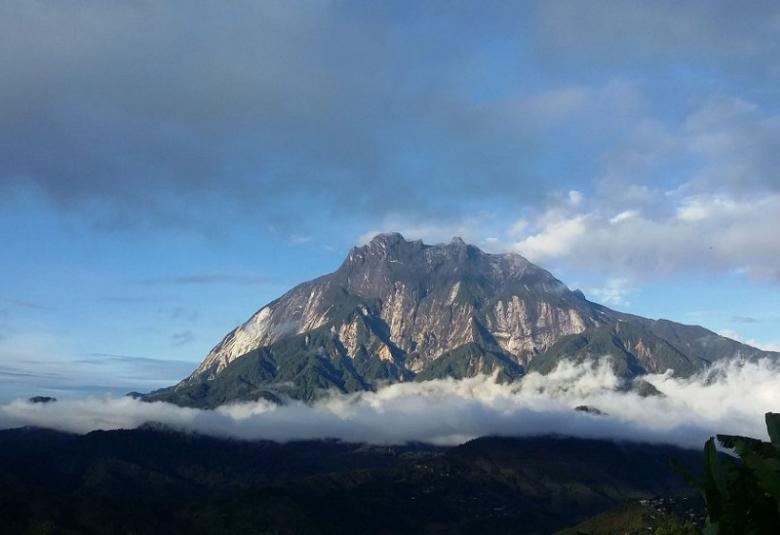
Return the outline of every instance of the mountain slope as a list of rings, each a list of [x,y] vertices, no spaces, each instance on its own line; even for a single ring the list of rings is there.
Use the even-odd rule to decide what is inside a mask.
[[[336,272],[299,285],[264,307],[215,346],[191,376],[174,387],[153,392],[144,399],[171,401],[186,405],[212,407],[230,401],[288,397],[310,400],[328,388],[346,392],[372,389],[384,383],[497,373],[502,380],[512,380],[528,369],[549,372],[563,359],[582,360],[610,355],[618,372],[627,377],[670,369],[687,376],[721,358],[776,356],[725,338],[700,327],[686,326],[663,320],[655,321],[617,312],[587,300],[580,291],[572,291],[550,273],[516,254],[487,254],[457,238],[448,244],[426,245],[419,241],[407,241],[399,234],[381,234],[365,246],[353,248]]]

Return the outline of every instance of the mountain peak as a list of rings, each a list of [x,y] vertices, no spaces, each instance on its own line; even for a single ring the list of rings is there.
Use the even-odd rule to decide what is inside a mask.
[[[382,247],[386,248],[396,246],[400,244],[422,244],[422,240],[407,240],[400,232],[383,232],[375,235],[365,246]],[[472,247],[477,248],[476,246],[469,244],[460,236],[454,236],[448,244],[441,243],[441,244],[430,245],[430,247],[439,247],[447,245],[455,247]]]
[[[392,246],[402,242],[408,242],[401,233],[395,232],[388,232],[386,233],[380,233],[374,236],[370,241],[368,245]]]
[[[489,256],[474,245],[466,243],[460,236],[455,236],[447,243],[426,244],[421,240],[408,240],[400,232],[387,232],[375,235],[369,242],[362,246],[353,248],[347,260],[364,257],[372,257],[376,259],[397,260],[403,257],[422,255],[440,255],[451,256],[453,252],[459,257],[467,253],[474,257]]]
[[[350,281],[358,277],[363,281],[370,280],[388,282],[399,274],[416,279],[426,274],[435,279],[447,279],[446,273],[461,276],[468,272],[483,280],[516,280],[522,277],[526,278],[525,282],[530,283],[529,275],[534,274],[541,277],[538,282],[548,282],[549,287],[557,287],[562,284],[544,270],[535,265],[517,253],[490,254],[483,251],[478,247],[468,243],[461,236],[454,236],[449,242],[434,244],[426,244],[421,240],[408,240],[398,232],[376,234],[367,244],[352,248],[339,270],[351,272]]]
[[[420,240],[408,241],[400,233],[386,233],[375,236],[368,244],[353,248],[335,274],[339,286],[345,288],[348,293],[364,298],[384,298],[401,288],[417,288],[421,295],[430,295],[437,292],[451,292],[455,295],[469,295],[477,299],[490,295],[503,297],[524,294],[531,291],[541,294],[548,293],[556,295],[570,292],[566,286],[547,271],[535,265],[516,253],[490,254],[456,236],[447,243],[425,244]],[[449,294],[442,296],[446,300],[450,299]],[[459,290],[452,290],[457,283]]]
[[[366,264],[375,265],[390,262],[397,262],[418,252],[427,247],[423,244],[421,240],[411,241],[406,240],[402,234],[395,232],[376,234],[367,244],[352,248],[342,265],[342,269]]]

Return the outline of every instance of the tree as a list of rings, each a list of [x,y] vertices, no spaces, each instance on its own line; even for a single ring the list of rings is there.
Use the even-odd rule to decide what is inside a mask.
[[[769,412],[765,416],[770,442],[741,436],[717,435],[717,440],[722,447],[733,451],[736,457],[729,457],[718,453],[714,437],[707,440],[704,449],[704,474],[701,480],[685,473],[687,479],[701,491],[705,498],[707,509],[707,518],[704,535],[726,535],[735,534],[758,535],[775,535],[780,533],[780,414]]]

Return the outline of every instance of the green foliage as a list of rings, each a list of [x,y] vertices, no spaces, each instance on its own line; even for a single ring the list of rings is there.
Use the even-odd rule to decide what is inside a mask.
[[[765,419],[771,443],[743,436],[718,435],[717,440],[723,447],[732,450],[740,458],[734,459],[718,454],[715,439],[710,437],[704,448],[704,476],[700,479],[687,477],[703,494],[707,504],[708,516],[704,531],[706,535],[744,534],[767,535],[780,533],[780,414],[767,413]]]
[[[611,535],[615,534],[628,535],[697,535],[701,532],[693,523],[680,520],[676,514],[660,510],[646,502],[630,502],[592,517],[571,528],[558,532],[557,535]]]
[[[654,532],[655,535],[700,535],[700,530],[695,525],[689,522],[682,522],[677,519],[670,519],[657,528]]]
[[[612,359],[612,367],[617,375],[623,377],[634,377],[649,372],[662,372],[668,369],[674,369],[676,375],[688,376],[698,371],[699,362],[653,332],[653,325],[649,323],[620,321],[614,324],[589,328],[580,333],[561,337],[545,352],[537,356],[531,361],[529,369],[549,374],[562,360],[569,360],[579,364],[586,361],[600,358],[609,354]],[[643,348],[643,353],[649,353],[652,357],[640,357],[637,348]]]
[[[523,368],[504,353],[494,348],[487,348],[475,343],[469,343],[448,352],[437,359],[415,377],[415,381],[425,381],[434,379],[451,378],[460,379],[481,373],[490,374],[498,371],[498,380],[503,381],[511,381],[523,376]]]

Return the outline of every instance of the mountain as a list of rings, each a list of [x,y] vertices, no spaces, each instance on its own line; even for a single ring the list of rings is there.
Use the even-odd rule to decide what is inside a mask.
[[[501,380],[512,380],[531,370],[547,373],[563,360],[583,361],[610,354],[616,371],[626,379],[669,369],[685,377],[723,358],[779,357],[778,353],[765,352],[718,335],[703,328],[624,314],[587,300],[580,291],[572,291],[550,273],[517,254],[488,254],[456,237],[449,244],[427,245],[393,233],[378,235],[366,245],[352,248],[340,267],[332,273],[297,286],[265,306],[215,346],[190,376],[175,386],[146,394],[144,400],[164,400],[187,406],[212,407],[231,401],[292,397],[309,401],[327,389],[349,392],[372,389],[385,383],[497,373]]]
[[[28,428],[0,430],[0,522],[4,533],[110,534],[213,533],[302,534],[381,533],[552,533],[632,500],[686,496],[696,492],[670,467],[671,458],[693,473],[701,473],[701,452],[669,446],[557,437],[481,438],[449,449],[421,444],[373,446],[335,441],[275,442],[227,440],[147,426],[135,430],[99,431],[78,435]]]

